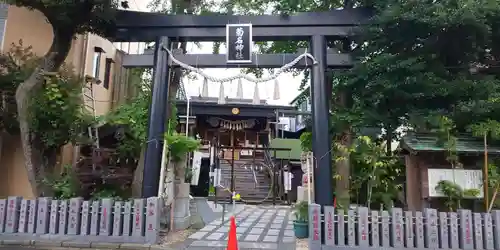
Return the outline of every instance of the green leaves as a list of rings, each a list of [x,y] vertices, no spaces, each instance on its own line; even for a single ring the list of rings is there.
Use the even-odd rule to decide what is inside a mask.
[[[480,191],[476,189],[464,189],[459,185],[454,182],[446,180],[440,180],[437,185],[435,189],[446,197],[445,205],[447,206],[450,211],[454,211],[461,208],[461,200],[467,197],[469,198],[476,197],[480,194]]]
[[[301,134],[300,139],[302,151],[307,152],[313,151],[312,150],[312,133],[310,132],[305,132]]]
[[[186,157],[186,153],[195,151],[201,146],[200,141],[182,134],[175,133],[170,135],[166,134],[165,136],[165,140],[168,145],[170,156],[175,161],[179,161],[185,157]]]
[[[486,121],[475,124],[470,125],[470,129],[474,135],[474,136],[483,137],[491,136],[492,138],[496,139],[500,138],[500,122],[493,120],[488,119]]]
[[[30,128],[32,133],[34,133],[46,149],[57,149],[70,142],[82,142],[82,133],[95,122],[93,117],[86,110],[81,97],[84,79],[70,75],[66,76],[60,75],[45,76],[45,81],[44,88],[37,93],[34,93],[30,103]]]
[[[32,137],[42,151],[45,150],[56,149],[68,143],[77,141],[81,136],[81,132],[85,130],[87,126],[93,122],[92,117],[83,111],[83,102],[81,97],[83,84],[83,79],[74,75],[71,67],[66,65],[56,74],[51,74],[44,76],[44,85],[42,89],[35,93],[31,93],[31,98],[29,106],[30,131],[33,135]],[[22,40],[17,44],[12,44],[10,50],[0,56],[0,66],[4,69],[0,73],[0,96],[2,96],[6,105],[1,109],[0,129],[7,129],[7,132],[14,133],[18,133],[17,107],[14,98],[14,94],[18,86],[30,75],[41,59],[32,52],[31,47],[23,47]]]
[[[18,43],[12,43],[10,49],[0,55],[0,64],[3,70],[0,71],[0,99],[4,105],[0,105],[0,130],[4,129],[11,134],[18,134],[17,107],[15,97],[15,93],[18,86],[28,77],[39,62],[40,58],[35,56],[31,47],[24,47],[21,39]]]
[[[374,203],[381,204],[388,208],[391,207],[394,201],[398,196],[402,189],[402,185],[398,184],[399,180],[403,175],[403,165],[398,161],[397,156],[387,156],[385,144],[375,141],[366,136],[359,136],[350,148],[340,148],[340,150],[347,151],[352,165],[352,170],[350,178],[351,186],[351,193],[356,195],[357,199],[356,203],[360,204],[360,198],[365,198],[364,203],[368,206]],[[335,161],[337,161],[343,156],[335,156]],[[336,144],[337,149],[342,145]]]
[[[142,80],[144,69],[135,69],[130,72],[129,85],[138,87],[138,95],[128,102],[119,106],[105,117],[104,120],[113,125],[123,125],[124,133],[118,146],[118,153],[124,157],[130,157],[138,159],[143,146],[147,138],[147,132],[149,109],[151,98],[151,92],[148,87],[150,82]],[[161,135],[158,135],[159,139],[161,139]]]

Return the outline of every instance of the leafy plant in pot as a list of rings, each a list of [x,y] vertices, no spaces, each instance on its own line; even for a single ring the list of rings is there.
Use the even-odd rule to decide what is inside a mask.
[[[308,203],[304,201],[298,203],[294,206],[295,212],[294,210],[295,219],[293,222],[295,237],[298,238],[307,238],[309,230],[308,229]]]

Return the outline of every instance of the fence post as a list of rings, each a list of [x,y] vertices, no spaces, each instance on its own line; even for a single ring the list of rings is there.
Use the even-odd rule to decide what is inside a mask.
[[[378,211],[372,210],[371,213],[371,226],[372,224],[371,231],[371,237],[372,247],[376,248],[380,247],[380,229],[379,216]]]
[[[338,241],[338,246],[344,246],[345,244],[345,223],[344,210],[340,209],[338,209],[337,212],[337,223]]]
[[[459,222],[460,224],[460,232],[459,243],[461,248],[465,250],[469,249],[473,249],[474,247],[472,236],[472,224],[471,211],[469,210],[461,209],[458,211],[460,220]]]
[[[474,243],[474,248],[478,250],[483,249],[484,249],[484,247],[483,224],[482,217],[480,213],[473,213],[473,217]]]
[[[39,234],[46,234],[48,233],[49,225],[49,212],[51,200],[51,198],[46,197],[42,197],[38,199],[38,209],[36,233]]]
[[[67,234],[68,218],[68,201],[66,200],[62,200],[60,204],[59,217],[59,231],[59,235],[65,235]]]
[[[358,207],[358,211],[357,215],[358,221],[358,245],[361,247],[368,247],[369,245],[369,241],[368,237],[369,227],[368,223],[369,209],[366,207]]]
[[[70,199],[69,209],[68,224],[69,224],[68,229],[68,235],[76,235],[80,234],[80,228],[81,218],[83,218],[82,205],[82,198],[74,198]],[[80,216],[81,214],[82,212],[82,216]]]
[[[29,204],[28,219],[28,224],[27,233],[34,234],[36,233],[37,214],[37,212],[38,202],[35,198],[35,200],[30,200]]]
[[[325,224],[324,222],[325,241],[325,245],[330,246],[335,246],[335,208],[332,206],[325,206],[324,209],[324,216]]]
[[[391,234],[392,242],[392,246],[398,248],[404,247],[403,246],[403,235],[404,233],[402,229],[403,225],[401,224],[403,223],[402,216],[403,212],[401,208],[392,208],[391,213],[393,214],[391,215],[392,219],[391,223],[392,229],[392,236]]]
[[[440,212],[439,215],[439,220],[440,228],[439,226],[440,240],[440,248],[444,249],[448,249],[449,247],[449,227],[448,214],[445,212]]]
[[[411,211],[406,211],[404,212],[405,222],[405,247],[408,248],[413,248],[415,247],[414,242],[415,237],[414,239],[413,220],[413,212]]]
[[[314,204],[309,204],[309,250],[321,250],[321,209],[320,205],[316,204],[312,203]]]
[[[84,201],[82,202],[81,221],[81,234],[84,235],[89,235],[90,233],[90,218],[91,220],[90,211],[90,202],[88,201]]]
[[[500,249],[500,210],[493,210],[492,212],[493,230],[494,245],[494,249]]]
[[[450,244],[451,242],[450,248],[454,249],[458,249],[460,244],[459,243],[459,239],[458,222],[458,218],[457,213],[453,212],[449,212],[450,226]]]
[[[355,225],[356,219],[354,210],[349,209],[347,212],[347,244],[350,248],[351,247],[355,245]]]
[[[21,200],[21,204],[20,208],[19,217],[18,230],[16,230],[20,233],[26,233],[27,231],[28,214],[30,202],[29,200],[23,200],[25,199]]]
[[[155,244],[159,241],[160,221],[160,213],[161,207],[162,201],[161,203],[161,198],[155,197],[151,197],[147,199],[146,225],[146,233],[145,231],[146,242],[151,244]]]
[[[129,202],[125,202],[124,206],[123,223],[123,236],[130,236],[132,231],[132,202],[128,201]]]
[[[134,216],[134,224],[132,232],[132,236],[135,236],[140,237],[144,236],[144,220],[145,214],[144,210],[145,206],[145,200],[143,199],[135,199],[134,202],[134,212],[133,210]]]
[[[424,242],[425,244],[424,236],[424,232],[423,215],[421,211],[416,211],[415,214],[415,234],[416,242],[415,247],[420,248],[425,248]]]
[[[99,220],[100,202],[101,201],[93,201],[91,207],[90,229],[90,235],[94,236],[98,235]]]
[[[59,207],[59,200],[53,200],[51,201],[50,210],[49,229],[49,234],[56,235],[57,233],[58,225]]]
[[[438,229],[437,220],[437,210],[428,208],[425,211],[425,243],[426,248],[428,248],[435,249],[439,247]]]
[[[484,225],[484,231],[485,233],[483,239],[484,237],[484,244],[486,249],[491,250],[489,249],[494,249],[494,244],[493,227],[492,223],[491,214],[489,213],[483,213]]]
[[[6,218],[7,210],[6,212],[7,206],[7,200],[5,199],[0,199],[0,233],[4,233],[5,231],[5,226]]]
[[[115,201],[113,215],[113,236],[121,236],[122,234],[122,229],[123,219],[122,212],[123,202],[121,201]]]
[[[381,227],[382,225],[382,231],[381,246],[384,247],[389,247],[390,245],[390,241],[389,216],[389,212],[387,211],[382,211],[382,222]]]
[[[113,203],[113,199],[106,198],[101,200],[101,207],[99,235],[105,236],[109,236],[111,235],[112,215]]]
[[[19,209],[21,198],[22,197],[18,197],[10,196],[12,197],[8,197],[8,202],[7,213],[6,222],[7,222],[5,230],[6,233],[15,233],[17,232]]]

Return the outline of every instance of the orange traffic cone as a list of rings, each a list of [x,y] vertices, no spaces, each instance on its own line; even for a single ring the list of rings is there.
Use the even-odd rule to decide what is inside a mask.
[[[228,239],[227,250],[238,250],[238,244],[237,240],[236,227],[235,218],[233,215],[230,219],[230,226],[229,235]]]

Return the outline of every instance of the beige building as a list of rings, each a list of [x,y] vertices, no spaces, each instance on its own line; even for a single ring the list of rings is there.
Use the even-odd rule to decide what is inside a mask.
[[[125,83],[127,72],[120,66],[121,56],[124,52],[120,51],[109,41],[93,34],[80,35],[74,40],[66,62],[74,66],[77,74],[92,76],[101,80],[101,84],[92,84],[93,99],[83,96],[87,106],[98,116],[105,114],[127,97],[128,88]],[[0,4],[0,44],[2,51],[7,51],[13,43],[18,43],[21,39],[24,46],[32,46],[34,52],[39,55],[44,55],[48,50],[52,41],[52,27],[40,12],[3,4]],[[0,173],[0,197],[11,195],[17,195],[29,198],[33,196],[24,166],[24,160],[19,137],[15,136],[2,135],[0,141]],[[75,148],[69,145],[63,151],[61,162],[70,164],[77,157]],[[89,87],[85,90],[89,95]]]

